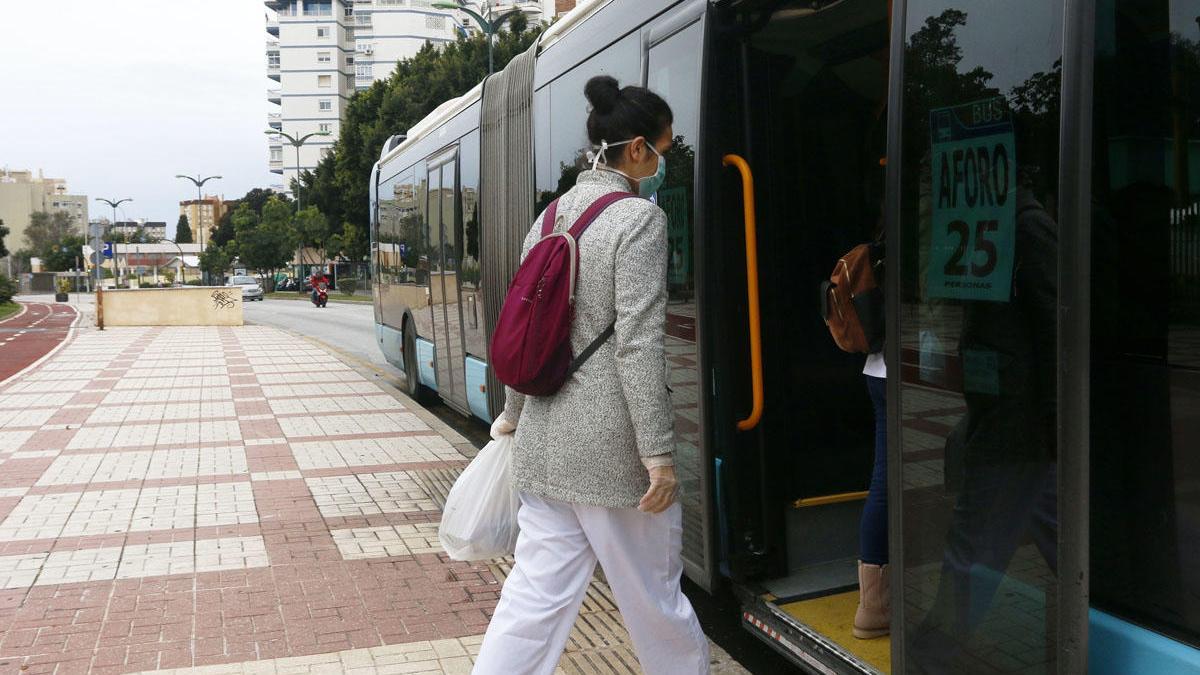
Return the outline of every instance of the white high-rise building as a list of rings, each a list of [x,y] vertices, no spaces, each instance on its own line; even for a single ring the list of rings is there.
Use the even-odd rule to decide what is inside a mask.
[[[268,125],[297,139],[314,132],[327,131],[331,136],[309,138],[299,152],[299,169],[311,171],[336,140],[343,112],[352,94],[390,76],[398,61],[415,55],[427,41],[437,45],[455,41],[460,34],[480,29],[466,13],[433,7],[447,0],[264,0],[270,11],[267,17],[267,75],[278,84],[268,90],[268,99],[281,108],[268,114]],[[502,0],[485,3],[477,0],[465,6],[486,17],[498,17],[513,9],[521,9],[531,23],[548,20],[574,6],[573,0]],[[283,176],[283,184],[289,189],[297,171],[296,149],[282,136],[270,136],[270,171]]]
[[[270,167],[272,172],[283,175],[283,184],[289,188],[299,169],[311,171],[333,144],[346,105],[355,88],[353,70],[354,45],[353,4],[350,0],[267,0],[265,4],[275,12],[267,17],[268,76],[279,84],[268,90],[268,100],[279,105],[278,117],[274,111],[268,115],[267,125],[297,139],[316,132],[326,132],[331,135],[310,137],[300,149],[298,157],[295,148],[282,136],[269,136]]]

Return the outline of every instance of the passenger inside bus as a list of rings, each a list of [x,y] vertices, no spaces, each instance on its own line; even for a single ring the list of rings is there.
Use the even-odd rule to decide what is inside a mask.
[[[819,308],[818,286],[842,254],[876,236],[882,220],[887,83],[888,3],[883,0],[776,3],[767,19],[748,23],[744,71],[735,75],[746,79],[745,120],[729,122],[745,135],[728,139],[730,147],[744,147],[757,181],[759,275],[766,402],[761,431],[734,440],[738,462],[762,452],[764,529],[750,532],[757,550],[733,561],[734,573],[757,579],[767,602],[878,670],[889,669],[886,515],[885,460],[877,451],[875,406],[864,379],[864,355],[842,352],[832,341]],[[858,560],[869,561],[866,606],[860,611]],[[863,514],[872,482],[879,488],[864,521]],[[861,635],[876,639],[857,639],[853,636],[856,613]],[[747,517],[757,517],[757,509],[747,503]],[[876,366],[868,374],[883,375]]]

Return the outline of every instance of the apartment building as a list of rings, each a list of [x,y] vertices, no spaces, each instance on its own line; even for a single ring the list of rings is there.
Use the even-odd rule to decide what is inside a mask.
[[[107,229],[106,239],[115,233],[130,238],[135,237],[141,234],[153,241],[160,241],[167,238],[167,223],[163,221],[149,221],[145,219],[129,221],[118,221]]]
[[[11,251],[20,250],[29,244],[25,239],[25,231],[29,224],[31,214],[40,211],[52,212],[61,211],[67,212],[77,226],[80,235],[85,235],[88,218],[88,196],[68,194],[66,180],[44,177],[40,169],[36,175],[29,170],[11,171],[6,168],[0,171],[0,219],[11,232],[5,239],[6,247]]]
[[[329,132],[330,137],[311,136],[298,151],[284,136],[269,136],[269,167],[289,190],[298,169],[311,171],[336,140],[345,107],[353,93],[389,76],[399,60],[412,56],[427,42],[443,45],[480,28],[466,13],[433,6],[447,0],[266,0],[268,37],[266,47],[268,76],[276,83],[268,91],[268,99],[280,107],[268,113],[268,126],[298,140],[311,133]],[[468,2],[465,6],[486,17],[498,17],[513,9],[523,10],[530,22],[549,21],[574,7],[574,0],[509,0],[494,2]]]
[[[227,202],[221,197],[217,196],[205,195],[202,199],[179,201],[180,214],[187,216],[193,242],[200,243],[206,242],[212,229],[217,225],[228,208]],[[172,230],[168,238],[173,239],[176,233]]]
[[[269,162],[271,172],[282,175],[284,185],[289,186],[299,170],[312,170],[334,142],[345,107],[355,88],[353,69],[354,50],[353,3],[349,0],[266,0],[265,5],[274,12],[267,16],[267,42],[268,76],[277,83],[268,92],[269,101],[279,106],[279,111],[269,113],[267,122],[269,127],[297,139],[312,134],[328,133],[308,138],[298,152],[284,136],[269,136]]]

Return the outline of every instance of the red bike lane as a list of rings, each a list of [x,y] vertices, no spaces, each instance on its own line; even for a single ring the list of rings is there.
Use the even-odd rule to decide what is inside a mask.
[[[75,308],[65,304],[36,302],[23,303],[24,311],[0,322],[0,383],[6,380],[35,362],[53,350],[66,339],[77,314]]]

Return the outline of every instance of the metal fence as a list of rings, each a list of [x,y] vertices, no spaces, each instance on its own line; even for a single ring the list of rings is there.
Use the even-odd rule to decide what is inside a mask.
[[[1172,287],[1173,301],[1176,310],[1187,308],[1187,314],[1193,314],[1200,302],[1200,202],[1196,202],[1184,208],[1172,209],[1169,233],[1169,267]]]

